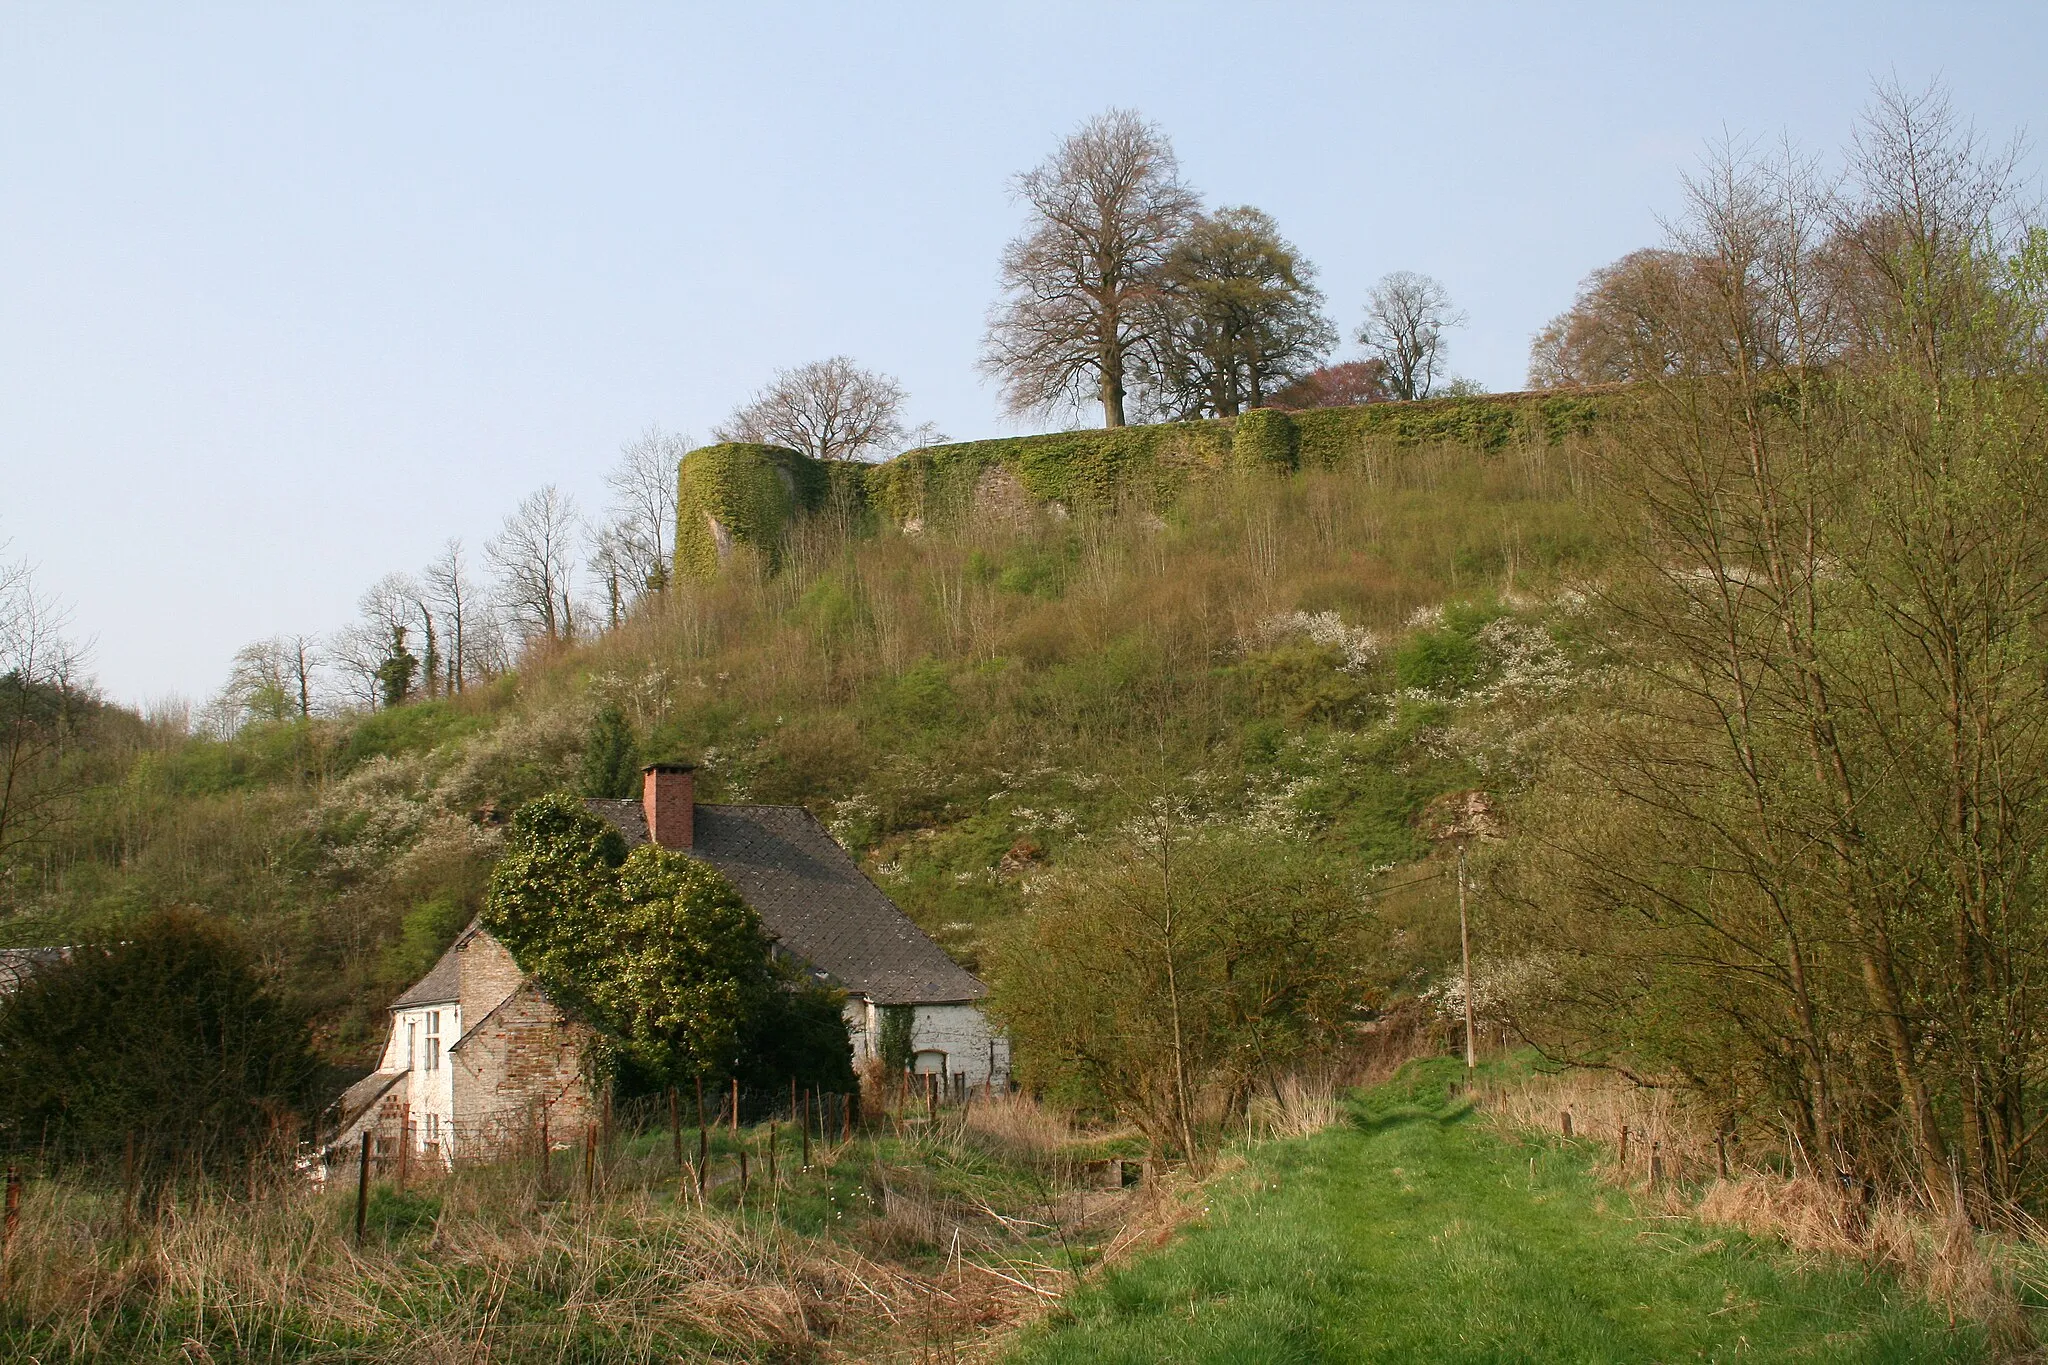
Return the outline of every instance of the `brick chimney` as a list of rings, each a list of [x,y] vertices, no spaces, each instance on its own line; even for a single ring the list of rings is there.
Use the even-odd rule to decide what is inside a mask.
[[[652,764],[643,769],[643,808],[651,841],[668,849],[689,850],[693,843],[694,811],[694,782],[692,766],[687,764]]]

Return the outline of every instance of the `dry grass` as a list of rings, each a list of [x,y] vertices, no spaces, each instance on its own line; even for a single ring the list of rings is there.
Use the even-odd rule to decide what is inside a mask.
[[[1570,1071],[1558,1075],[1484,1085],[1475,1096],[1490,1118],[1507,1129],[1562,1136],[1564,1114],[1570,1113],[1574,1138],[1600,1145],[1603,1175],[1665,1211],[1733,1227],[1808,1254],[1859,1260],[1899,1275],[1950,1316],[1983,1322],[2002,1359],[2035,1359],[2040,1324],[2026,1304],[2048,1298],[2048,1238],[2032,1225],[1998,1233],[1974,1229],[1952,1209],[1893,1195],[1861,1196],[1814,1174],[1804,1152],[1789,1143],[1762,1150],[1718,1143],[1712,1121],[1680,1093],[1643,1087],[1600,1073]],[[1625,1158],[1620,1143],[1624,1124],[1630,1136]]]
[[[188,1193],[130,1227],[115,1195],[58,1180],[32,1183],[9,1258],[0,1355],[27,1360],[371,1360],[426,1364],[503,1361],[949,1359],[1045,1308],[1074,1284],[1082,1264],[1116,1253],[1172,1221],[1173,1192],[1085,1190],[1058,1180],[1060,1146],[1081,1136],[1025,1100],[1006,1100],[911,1140],[864,1139],[826,1154],[772,1195],[758,1187],[746,1213],[731,1210],[729,1187],[702,1206],[659,1157],[621,1155],[595,1200],[544,1197],[536,1171],[513,1163],[421,1181],[402,1198],[379,1196],[367,1245],[358,1251],[350,1234],[353,1192],[284,1181],[258,1191]],[[1038,1152],[1045,1169],[1018,1170],[986,1156],[990,1148]],[[809,1231],[794,1205],[810,1200]]]

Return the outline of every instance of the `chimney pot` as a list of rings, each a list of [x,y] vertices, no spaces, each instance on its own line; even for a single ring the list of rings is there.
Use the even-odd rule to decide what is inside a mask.
[[[650,840],[662,847],[677,850],[689,850],[693,845],[694,823],[694,779],[692,766],[687,764],[665,763],[648,765],[643,770],[643,807]]]

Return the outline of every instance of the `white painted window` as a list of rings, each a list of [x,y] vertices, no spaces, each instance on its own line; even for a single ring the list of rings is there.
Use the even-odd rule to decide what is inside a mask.
[[[428,1011],[426,1015],[426,1047],[425,1070],[429,1072],[439,1071],[441,1054],[440,1011]]]
[[[441,1135],[441,1116],[431,1112],[426,1115],[426,1140],[430,1142],[439,1142]]]
[[[418,1058],[416,1034],[417,1030],[417,1021],[408,1020],[406,1026],[406,1069],[412,1069],[418,1065]]]

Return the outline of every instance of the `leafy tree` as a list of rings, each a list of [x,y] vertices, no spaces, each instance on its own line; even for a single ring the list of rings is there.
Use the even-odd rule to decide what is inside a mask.
[[[125,1159],[130,1141],[153,1166],[164,1170],[197,1159],[213,1166],[239,1161],[288,1136],[322,1096],[306,1018],[264,983],[251,953],[223,923],[189,912],[168,912],[122,930],[119,940],[78,947],[66,962],[40,970],[0,1005],[0,1143],[18,1149],[42,1147],[63,1159],[106,1165]]]
[[[638,746],[629,720],[619,706],[608,704],[600,709],[593,720],[586,742],[582,767],[582,789],[585,796],[618,799],[632,798],[640,794],[641,776]]]
[[[802,985],[776,968],[758,916],[725,877],[709,864],[649,843],[627,854],[617,830],[584,809],[578,799],[558,793],[527,804],[515,817],[511,840],[493,875],[483,920],[553,997],[585,1018],[604,1039],[605,1064],[629,1080],[662,1086],[696,1076],[771,1076],[804,1059],[821,1078],[831,1070],[815,1060],[836,1045],[842,1058],[850,1055],[843,1020],[832,1039],[824,1015],[838,1019],[836,997]],[[777,1036],[785,1025],[795,1036]]]
[[[1155,306],[1159,267],[1200,206],[1196,194],[1180,180],[1177,161],[1165,133],[1130,110],[1112,110],[1085,123],[1041,165],[1017,177],[1017,191],[1033,211],[1029,229],[1005,248],[1000,264],[1004,297],[991,312],[981,368],[1001,381],[1006,408],[1016,414],[1052,412],[1090,399],[1099,400],[1108,428],[1126,424],[1126,383],[1134,357],[1156,340],[1162,314]]]
[[[1155,360],[1147,367],[1156,405],[1173,417],[1234,416],[1244,408],[1263,406],[1276,390],[1313,369],[1337,342],[1335,328],[1321,312],[1322,296],[1314,284],[1314,268],[1282,237],[1270,216],[1252,207],[1236,207],[1197,217],[1167,255],[1160,271],[1159,305],[1164,315]]]
[[[1116,1112],[1165,1146],[1191,1151],[1199,1145],[1197,1114],[1212,1095],[1239,1102],[1253,1085],[1275,1083],[1283,1068],[1339,1041],[1370,994],[1376,932],[1360,888],[1336,865],[1281,837],[1193,826],[1169,803],[1159,802],[1117,842],[1046,877],[1032,911],[997,948],[993,1008],[1012,1035],[1024,1080],[1075,1104]]]

